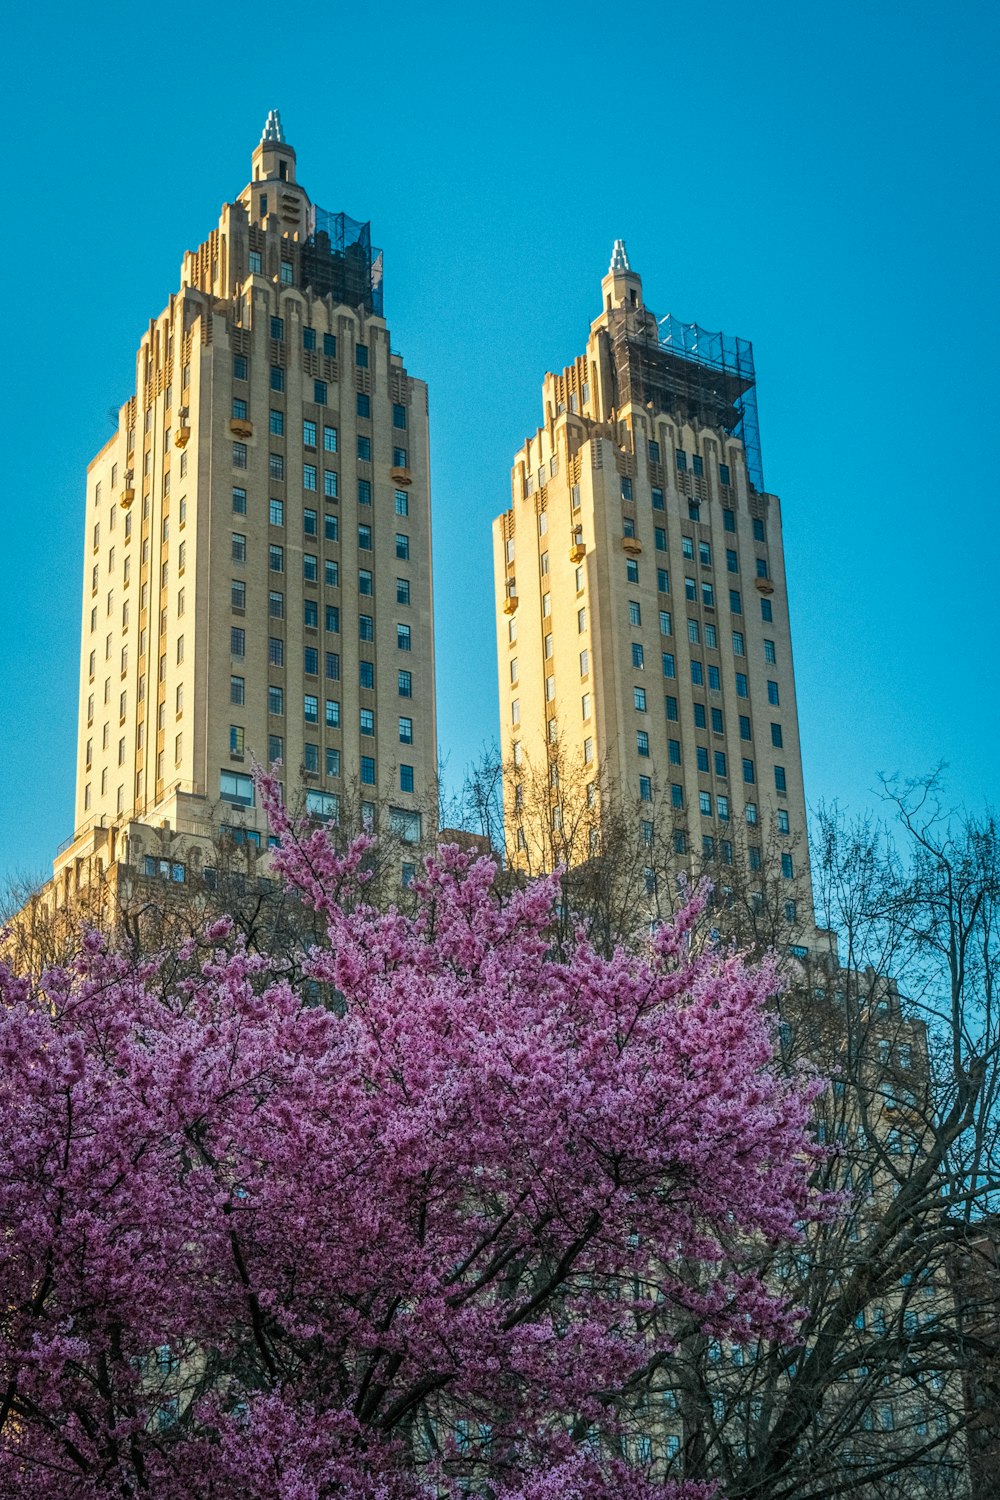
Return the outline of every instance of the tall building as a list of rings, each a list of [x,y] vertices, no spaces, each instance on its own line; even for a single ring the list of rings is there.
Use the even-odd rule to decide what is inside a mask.
[[[771,874],[788,881],[784,910],[790,938],[813,927],[803,785],[778,497],[766,491],[762,475],[751,345],[655,314],[644,303],[642,284],[619,240],[601,286],[602,304],[583,355],[543,383],[543,422],[513,461],[511,507],[493,523],[506,831],[511,857],[529,865],[538,860],[538,805],[526,809],[525,787],[548,786],[544,816],[557,828],[584,803],[613,801],[637,826],[646,845],[663,844],[673,865],[738,865],[751,885]]]
[[[120,409],[117,430],[88,468],[75,834],[56,871],[100,851],[104,865],[142,850],[142,828],[209,837],[228,829],[235,841],[262,845],[267,823],[256,801],[250,762],[282,760],[286,796],[322,818],[336,817],[349,797],[367,819],[385,816],[404,840],[418,840],[436,805],[436,734],[426,385],[408,374],[383,318],[381,252],[372,246],[369,225],[315,206],[297,179],[296,156],[274,111],[252,156],[250,180],[200,247],[183,257],[179,289],[144,332],[137,352],[135,393]],[[122,835],[135,847],[123,856]]]

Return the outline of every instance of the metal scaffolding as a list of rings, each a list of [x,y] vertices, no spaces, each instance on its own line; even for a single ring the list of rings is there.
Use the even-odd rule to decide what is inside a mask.
[[[362,307],[375,316],[383,317],[382,251],[371,245],[370,223],[354,220],[343,213],[332,213],[315,206],[312,211],[311,231],[301,250],[301,271],[303,283],[322,295],[331,295],[337,301],[352,307]]]

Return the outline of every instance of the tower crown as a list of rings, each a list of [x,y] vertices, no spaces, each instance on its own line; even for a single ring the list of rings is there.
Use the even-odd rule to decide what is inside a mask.
[[[614,241],[613,249],[608,272],[626,272],[631,270],[624,240],[619,238]]]
[[[268,112],[261,138],[261,143],[270,142],[285,144],[285,138],[278,110],[273,109]]]

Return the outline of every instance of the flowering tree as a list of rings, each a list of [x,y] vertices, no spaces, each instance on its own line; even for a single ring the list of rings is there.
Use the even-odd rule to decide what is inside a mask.
[[[329,941],[309,955],[307,993],[296,992],[274,960],[245,950],[222,920],[179,952],[137,962],[89,933],[75,962],[30,979],[0,971],[0,1494],[38,1500],[149,1493],[159,1500],[402,1500],[478,1490],[508,1500],[627,1500],[708,1493],[700,1485],[672,1486],[626,1442],[630,1414],[686,1328],[738,1339],[790,1332],[795,1317],[748,1268],[762,1242],[786,1243],[818,1208],[807,1187],[814,1157],[805,1135],[815,1084],[784,1079],[772,1063],[771,1023],[764,1009],[775,975],[724,950],[695,954],[686,940],[700,898],[653,938],[647,956],[598,957],[583,940],[563,962],[546,948],[554,888],[542,882],[500,903],[492,864],[444,847],[419,883],[416,915],[379,914],[343,896],[356,883],[364,846],[338,858],[321,832],[298,834],[271,808],[285,840],[275,863],[323,917]]]

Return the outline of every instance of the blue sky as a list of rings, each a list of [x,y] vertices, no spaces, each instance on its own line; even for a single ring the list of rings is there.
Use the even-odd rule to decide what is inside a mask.
[[[385,248],[386,315],[410,371],[430,381],[440,744],[453,780],[497,732],[489,522],[507,504],[510,457],[539,420],[541,377],[582,351],[614,237],[624,236],[652,308],[754,340],[766,484],[782,497],[807,796],[863,809],[873,803],[879,772],[918,774],[944,759],[954,800],[976,806],[996,797],[998,496],[997,97],[1000,27],[996,5],[733,3],[475,7],[382,5],[244,6],[201,21],[130,6],[20,8],[5,30],[4,126],[7,300],[2,384],[3,555],[7,566],[0,622],[0,871],[44,871],[72,824],[85,464],[112,431],[107,413],[129,394],[141,329],[176,287],[182,251],[200,242],[241,187],[268,107],[279,106],[307,191],[322,206],[372,220],[374,241]]]

